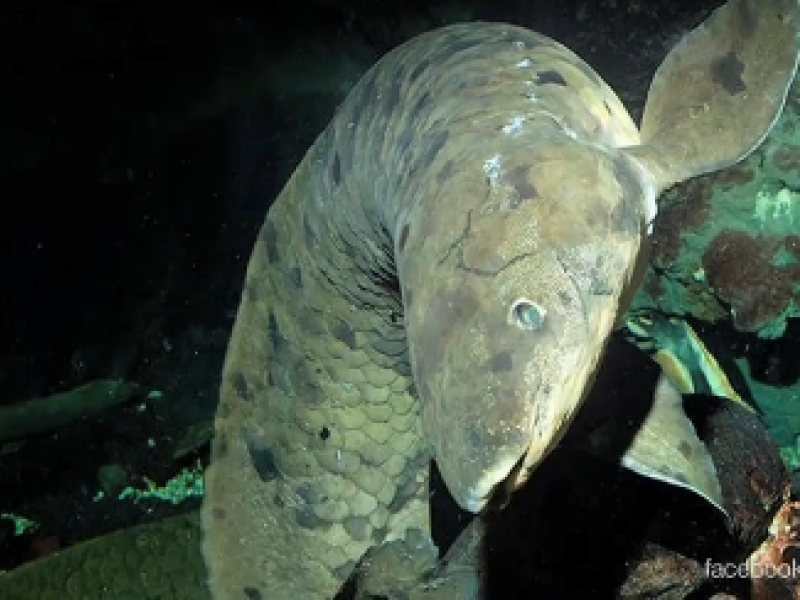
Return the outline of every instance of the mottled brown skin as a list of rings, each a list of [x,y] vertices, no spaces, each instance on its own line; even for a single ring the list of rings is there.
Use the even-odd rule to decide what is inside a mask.
[[[251,587],[266,597],[322,597],[336,590],[368,547],[403,535],[411,527],[428,536],[427,470],[432,448],[454,496],[465,504],[477,502],[469,488],[481,482],[483,496],[502,479],[536,436],[549,445],[550,431],[569,419],[581,393],[549,404],[582,368],[593,368],[613,322],[625,272],[637,253],[642,222],[641,190],[631,164],[611,145],[636,140],[636,131],[610,90],[572,54],[541,35],[501,25],[469,24],[427,34],[390,54],[364,77],[306,157],[271,210],[254,250],[224,371],[207,511],[212,584],[218,597],[235,597]],[[510,321],[512,304],[525,297],[548,310],[541,329],[529,332]],[[527,116],[523,136],[503,131],[515,115]],[[581,138],[602,141],[602,148],[574,144],[565,134],[566,128]],[[495,177],[484,166],[495,155],[501,157]],[[587,103],[574,93],[586,89]],[[236,556],[229,566],[220,556]],[[568,167],[572,182],[561,179]]]
[[[416,552],[436,556],[429,536],[427,474],[429,458],[434,457],[453,496],[463,507],[480,511],[499,485],[519,486],[565,432],[598,363],[632,273],[657,186],[641,166],[648,154],[633,159],[619,148],[638,144],[638,132],[615,95],[587,65],[563,46],[533,32],[500,24],[468,23],[424,34],[391,52],[362,78],[299,166],[269,213],[252,255],[224,369],[204,514],[206,559],[214,598],[283,599],[331,598],[369,548],[400,539]]]

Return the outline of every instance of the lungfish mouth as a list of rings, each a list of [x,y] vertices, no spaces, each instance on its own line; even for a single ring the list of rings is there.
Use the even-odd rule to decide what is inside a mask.
[[[476,484],[468,489],[465,496],[460,503],[463,508],[473,513],[478,513],[487,508],[502,508],[507,504],[512,492],[522,484],[518,480],[519,469],[524,462],[524,457],[514,459],[510,457],[498,462],[479,479]]]
[[[542,435],[542,429],[531,430],[531,440],[523,452],[510,453],[503,458],[495,462],[493,466],[485,472],[475,484],[468,489],[461,503],[462,507],[471,512],[476,513],[486,510],[498,510],[504,508],[510,500],[513,493],[524,485],[536,469],[558,445],[566,433],[576,410],[569,414],[559,414],[555,423],[549,421],[551,426],[544,429],[548,433],[552,431],[552,435]]]

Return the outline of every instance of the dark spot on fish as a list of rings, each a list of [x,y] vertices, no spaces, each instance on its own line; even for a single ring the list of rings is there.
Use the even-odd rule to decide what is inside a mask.
[[[262,228],[261,236],[264,243],[268,261],[271,265],[275,263],[280,259],[277,243],[277,233],[274,224],[271,220],[267,220]]]
[[[330,437],[330,431],[328,427],[327,426],[323,426],[319,433],[319,436],[322,441],[327,441]]]
[[[542,402],[536,402],[533,416],[532,421],[532,426],[534,430],[539,431],[543,419],[544,403]]]
[[[429,91],[425,91],[417,100],[412,108],[411,112],[409,114],[409,119],[412,125],[413,126],[417,126],[422,111],[431,104],[432,97]]]
[[[250,387],[244,374],[240,372],[236,372],[231,376],[230,381],[235,393],[242,399],[246,401],[252,401],[252,395]]]
[[[324,402],[325,397],[323,392],[310,373],[310,365],[306,357],[300,353],[294,352],[292,347],[287,344],[282,346],[281,350],[276,352],[268,364],[267,369],[273,386],[285,394],[294,396],[308,404],[319,404]]]
[[[351,349],[351,350],[356,348],[356,338],[355,333],[349,325],[343,322],[340,322],[334,329],[333,333],[335,337]]]
[[[489,361],[489,367],[491,371],[495,373],[506,372],[510,372],[513,368],[513,357],[510,351],[500,351],[492,356]]]
[[[304,239],[307,246],[311,247],[315,246],[317,241],[317,237],[316,233],[309,223],[306,215],[304,214],[302,219],[303,223]]]
[[[407,127],[401,134],[398,139],[397,144],[397,151],[401,157],[406,158],[408,154],[409,147],[410,147],[413,136],[413,131],[412,127]]]
[[[341,178],[342,174],[341,169],[341,162],[340,157],[338,152],[336,152],[333,159],[331,169],[331,176],[334,186],[338,186],[341,182]]]
[[[593,295],[602,296],[608,296],[613,292],[613,288],[603,273],[595,269],[590,269],[590,285],[589,290]]]
[[[281,333],[274,312],[270,311],[268,319],[268,332],[271,345],[274,351],[279,352],[284,347],[286,340]]]
[[[417,79],[430,65],[430,61],[426,58],[419,61],[409,75],[410,80],[413,81]]]
[[[263,600],[263,597],[261,593],[257,588],[253,587],[245,587],[244,590],[245,596],[247,600]]]
[[[383,109],[386,114],[391,114],[394,110],[401,102],[400,85],[396,79],[391,81],[387,90],[383,94]]]
[[[558,294],[559,299],[564,307],[568,307],[571,305],[572,301],[571,297],[568,293],[563,291],[559,291]]]
[[[550,69],[537,72],[537,78],[535,82],[537,85],[554,84],[562,86],[566,86],[567,82],[560,73],[552,69]]]
[[[255,439],[251,436],[245,436],[245,441],[251,462],[262,482],[269,482],[274,480],[279,477],[280,473],[277,466],[273,452],[262,440]]]
[[[357,147],[355,137],[358,130],[354,122],[347,124],[345,131],[339,131],[336,140],[336,146],[340,153],[342,165],[343,176],[352,171],[357,152],[363,151],[363,148]],[[364,116],[357,113],[354,118],[359,118]]]
[[[377,237],[376,242],[381,242],[389,239],[388,229],[384,221],[384,214],[374,206],[367,205],[363,207],[363,215],[367,222],[376,230],[375,232]]]
[[[397,139],[397,143],[394,150],[398,160],[404,165],[408,165],[411,155],[409,148],[411,147],[411,143],[414,137],[414,130],[410,127],[406,127]],[[407,178],[409,175],[407,171]]]
[[[308,306],[304,306],[297,312],[297,322],[303,332],[313,336],[325,334],[325,331],[322,321],[319,314],[312,308]]]
[[[746,91],[746,86],[741,77],[744,70],[744,65],[734,52],[728,51],[724,56],[712,61],[709,68],[712,79],[726,90],[731,96]]]
[[[509,171],[505,177],[507,182],[514,188],[515,193],[510,202],[510,208],[515,209],[527,201],[534,199],[538,197],[538,192],[529,179],[530,165],[524,165],[516,167]]]
[[[259,299],[258,286],[252,279],[248,279],[244,286],[244,290],[247,301],[252,304],[256,303]]]
[[[294,516],[297,523],[302,527],[308,529],[314,529],[326,524],[321,518],[316,515],[311,507],[305,505],[301,505],[294,509]]]
[[[411,377],[412,375],[411,366],[406,353],[402,359],[397,361],[394,365],[394,369],[396,373],[404,377]]]
[[[425,166],[433,163],[436,157],[446,143],[449,137],[449,130],[439,130],[431,137],[426,139],[427,147],[420,157],[420,159]]]
[[[225,509],[220,507],[213,507],[211,513],[213,518],[217,520],[224,520],[228,517]]]
[[[678,450],[685,459],[691,460],[693,455],[691,446],[685,441],[681,441],[678,446]]]
[[[374,350],[380,354],[393,358],[401,357],[405,355],[407,350],[407,345],[405,337],[397,338],[395,339],[386,337],[379,333],[376,332],[370,341],[370,345]]]
[[[603,103],[603,104],[608,114],[608,115],[612,115],[613,113],[611,106],[608,103],[604,98]]]
[[[410,229],[410,225],[407,223],[402,227],[398,245],[400,252],[404,251],[405,247],[408,237]]]
[[[326,497],[319,492],[316,486],[309,483],[302,483],[295,490],[295,495],[308,505],[313,505],[325,501]]]
[[[232,410],[231,403],[226,401],[227,402],[219,402],[216,415],[218,419],[226,419],[230,417]]]
[[[302,274],[300,267],[294,267],[290,269],[288,274],[290,283],[297,289],[303,289]]]
[[[446,55],[447,58],[451,58],[456,54],[470,49],[476,46],[479,43],[469,35],[464,35],[463,37],[454,39],[446,44],[441,49],[442,53]]]
[[[440,171],[436,174],[436,180],[439,185],[441,185],[448,181],[453,175],[455,171],[454,166],[452,159],[448,159],[447,161]]]
[[[352,539],[359,541],[367,541],[372,533],[370,521],[367,517],[359,516],[352,516],[345,519],[342,525],[344,529]]]
[[[224,432],[218,431],[214,437],[211,447],[211,458],[212,462],[220,460],[226,457],[228,453],[229,447],[227,436]],[[222,406],[223,402],[219,405]]]
[[[326,397],[319,385],[308,383],[303,388],[301,397],[303,401],[309,404],[318,405],[323,403]]]

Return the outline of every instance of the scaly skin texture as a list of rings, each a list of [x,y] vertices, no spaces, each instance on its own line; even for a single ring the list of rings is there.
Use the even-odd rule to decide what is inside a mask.
[[[412,372],[416,373],[425,430],[451,490],[462,503],[474,509],[535,441],[538,460],[579,401],[582,371],[593,369],[615,316],[617,300],[638,248],[643,194],[632,164],[610,148],[637,140],[635,128],[609,88],[575,56],[547,38],[508,26],[470,23],[427,34],[391,53],[364,77],[306,157],[271,210],[254,250],[224,372],[206,509],[212,590],[220,598],[260,593],[267,598],[332,596],[368,548],[416,530],[427,540],[427,465],[432,451],[424,437]],[[542,326],[532,333],[508,321],[517,299],[528,299],[547,313]],[[602,150],[565,141],[565,133],[608,145]],[[574,178],[564,203],[560,173],[569,164]],[[512,129],[521,116],[525,135]],[[531,276],[548,285],[531,287]]]
[[[8,573],[0,573],[0,596],[5,600],[95,600],[101,599],[134,600],[153,598],[184,600],[210,600],[210,594],[206,584],[206,575],[200,550],[201,533],[199,514],[192,513],[166,519],[155,524],[144,524],[86,541],[22,566]]]
[[[700,170],[727,165],[749,152],[773,121],[780,101],[761,111],[759,94],[741,94],[753,80],[786,90],[796,63],[797,5],[791,0],[735,0],[712,18],[710,32],[751,19],[720,66],[708,34],[691,37],[709,64],[697,65],[688,42],[660,73],[643,147],[637,130],[615,95],[587,65],[563,46],[535,33],[506,25],[479,23],[458,24],[419,36],[387,55],[358,83],[299,166],[269,212],[252,255],[224,369],[204,514],[205,552],[213,598],[287,599],[332,597],[370,547],[402,539],[405,553],[435,556],[428,525],[427,464],[434,457],[450,492],[463,507],[478,512],[501,487],[518,488],[565,433],[589,385],[634,273],[642,237],[660,187]],[[689,120],[701,113],[661,84],[679,78],[682,69],[704,84],[699,93],[686,96],[712,114],[698,120],[693,142],[716,133],[731,106],[759,117],[723,139],[724,150],[705,154],[708,143],[683,144],[668,133],[672,112]],[[765,39],[784,60],[769,77],[754,80],[737,68],[764,57]],[[722,116],[713,110],[718,96],[725,100]]]
[[[364,77],[303,161],[270,211],[253,253],[224,371],[206,508],[207,551],[213,592],[221,599],[259,591],[266,598],[331,597],[369,547],[419,529],[420,539],[428,538],[427,469],[432,446],[450,488],[469,507],[490,491],[537,436],[543,455],[553,430],[568,420],[580,396],[580,377],[593,369],[616,313],[617,300],[637,250],[642,223],[642,191],[632,165],[612,147],[637,141],[636,130],[615,96],[589,68],[563,47],[535,33],[502,25],[469,23],[426,34],[391,53]],[[547,311],[543,326],[533,333],[508,322],[512,303],[524,297]],[[608,145],[607,149],[572,144],[564,133]],[[427,440],[424,436],[412,371],[416,373]],[[574,181],[564,186],[559,173],[569,165]],[[516,117],[522,117],[525,135],[513,130]],[[532,287],[532,276],[547,285]],[[562,392],[573,381],[578,390]]]

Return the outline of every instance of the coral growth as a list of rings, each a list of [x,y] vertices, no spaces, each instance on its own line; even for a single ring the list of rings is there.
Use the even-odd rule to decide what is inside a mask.
[[[800,184],[800,146],[789,143],[782,143],[769,148],[766,155],[765,169],[778,180],[783,182],[793,188]]]
[[[741,331],[755,332],[780,316],[789,306],[793,297],[793,283],[800,278],[800,265],[796,262],[785,265],[776,264],[776,258],[781,250],[794,254],[798,259],[797,250],[792,244],[784,244],[783,240],[770,237],[752,237],[745,231],[728,229],[722,231],[711,241],[702,258],[702,264],[707,281],[719,299],[730,306],[734,326]]]
[[[659,215],[655,222],[652,240],[653,263],[660,267],[668,268],[676,262],[684,246],[682,237],[684,233],[696,229],[708,219],[710,211],[710,180],[699,178],[687,182],[682,189],[682,194],[676,197],[674,202],[669,202],[669,196],[665,197],[665,202],[659,209]]]

